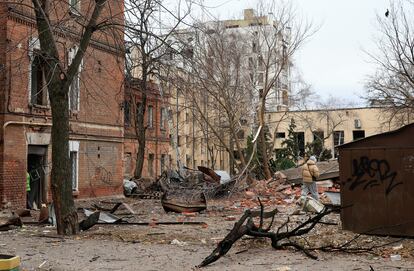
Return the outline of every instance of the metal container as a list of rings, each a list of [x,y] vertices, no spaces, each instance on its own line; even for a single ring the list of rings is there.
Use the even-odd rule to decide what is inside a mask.
[[[414,124],[410,124],[397,130],[369,137],[339,146],[339,162],[341,189],[341,217],[343,228],[358,233],[406,236],[414,236],[414,213],[411,209],[414,203]]]

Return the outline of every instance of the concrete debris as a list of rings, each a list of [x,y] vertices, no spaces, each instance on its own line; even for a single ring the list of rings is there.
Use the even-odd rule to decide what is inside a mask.
[[[7,231],[12,229],[16,227],[21,227],[23,224],[19,216],[13,212],[2,212],[0,215],[0,231]]]
[[[307,196],[303,204],[303,210],[308,212],[319,213],[323,211],[325,207],[324,206],[324,205],[319,202],[311,197]]]
[[[395,255],[390,255],[390,260],[393,261],[400,261],[402,259],[401,255],[397,254],[393,254]]]
[[[392,248],[394,251],[400,250],[404,248],[403,245],[404,244],[399,244],[401,245],[395,246]]]
[[[187,243],[182,241],[180,241],[176,239],[172,240],[170,244],[179,246],[183,246],[187,245]]]

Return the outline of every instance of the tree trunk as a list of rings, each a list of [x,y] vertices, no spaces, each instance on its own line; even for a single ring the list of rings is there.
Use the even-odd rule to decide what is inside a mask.
[[[233,176],[234,176],[235,172],[235,159],[233,153],[234,155],[234,145],[233,140],[234,139],[230,138],[229,147],[229,159],[230,175]]]
[[[138,147],[136,159],[136,165],[134,175],[134,177],[138,179],[142,177],[142,173],[145,156],[146,135],[145,118],[145,114],[147,102],[147,97],[146,93],[147,89],[147,84],[145,81],[142,81],[140,85],[140,90],[142,94],[141,99],[141,106],[137,109],[138,112],[136,117],[137,121],[136,120],[135,127],[136,135],[138,143]],[[146,80],[146,76],[145,75],[143,79]]]
[[[52,161],[51,182],[52,196],[55,209],[57,224],[57,232],[64,235],[75,234],[78,232],[78,218],[76,210],[74,206],[74,202],[72,194],[72,188],[69,153],[69,119],[68,96],[68,89],[62,89],[62,83],[58,82],[53,82],[49,86],[49,91],[54,94],[50,96],[53,123],[51,137],[52,135]]]
[[[64,65],[60,62],[59,53],[53,30],[49,16],[52,0],[32,0],[33,5],[36,17],[36,24],[39,37],[41,52],[43,59],[43,63],[42,67],[48,82],[47,86],[50,99],[53,123],[51,132],[52,142],[52,161],[51,184],[52,195],[57,223],[57,230],[58,234],[76,234],[78,231],[78,218],[74,203],[72,192],[71,167],[69,156],[69,103],[68,98],[69,86],[78,70],[93,33],[96,29],[96,23],[105,4],[106,0],[97,0],[90,18],[81,36],[79,44],[79,49],[67,70],[64,69]]]
[[[261,126],[261,129],[259,135],[259,140],[258,144],[261,152],[262,154],[262,162],[261,160],[264,175],[266,179],[270,179],[272,176],[272,174],[269,167],[269,159],[267,154],[267,150],[265,134],[265,120],[264,122],[265,115],[264,117],[265,109],[265,98],[262,97],[260,106],[259,111],[259,126]]]

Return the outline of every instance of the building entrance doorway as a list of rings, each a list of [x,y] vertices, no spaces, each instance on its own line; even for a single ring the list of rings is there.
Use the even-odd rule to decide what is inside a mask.
[[[30,208],[38,209],[41,207],[41,203],[45,203],[47,200],[47,186],[46,182],[47,160],[47,146],[41,145],[28,145],[27,170],[30,177],[30,190],[27,195],[27,207]]]

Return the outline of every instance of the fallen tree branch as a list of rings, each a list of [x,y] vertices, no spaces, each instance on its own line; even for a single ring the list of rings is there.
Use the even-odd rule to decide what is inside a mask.
[[[245,235],[255,237],[263,237],[271,239],[271,244],[274,249],[281,249],[287,247],[293,247],[303,252],[304,254],[313,259],[317,259],[317,256],[311,254],[309,250],[302,246],[290,240],[291,237],[300,236],[308,233],[318,224],[323,217],[337,210],[337,208],[326,209],[305,221],[301,223],[290,231],[288,225],[289,219],[280,226],[277,230],[277,232],[271,232],[270,230],[274,220],[274,218],[278,210],[276,209],[270,212],[264,212],[264,208],[259,198],[260,211],[256,211],[246,210],[242,217],[235,223],[233,228],[221,242],[217,246],[210,255],[205,258],[198,267],[204,267],[216,261],[228,252],[236,241]],[[270,225],[264,229],[263,226],[265,218],[272,218]],[[254,218],[259,217],[259,227],[254,222]],[[282,228],[286,228],[286,231],[281,232]],[[281,242],[286,239],[288,241]]]

